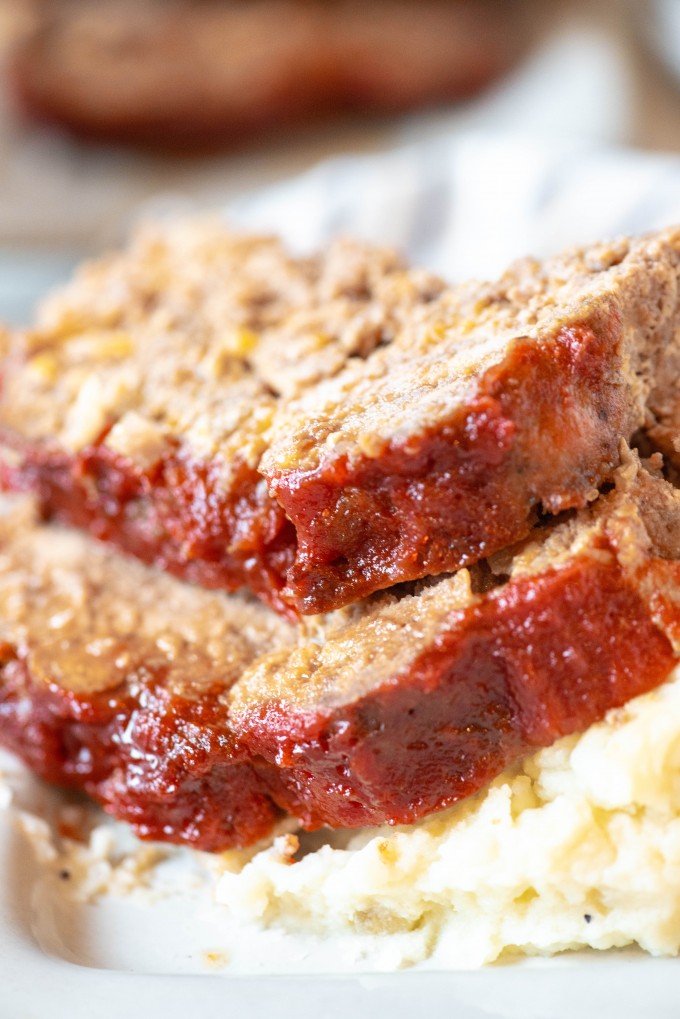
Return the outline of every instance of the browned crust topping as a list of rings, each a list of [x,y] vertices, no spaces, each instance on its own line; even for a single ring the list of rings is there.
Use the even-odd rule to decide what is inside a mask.
[[[185,225],[140,236],[128,254],[92,266],[43,308],[37,329],[13,338],[5,362],[0,431],[14,453],[5,459],[5,483],[38,491],[44,509],[178,575],[211,587],[247,586],[281,611],[314,613],[350,603],[383,587],[466,566],[526,536],[540,510],[553,513],[587,504],[620,463],[619,448],[674,393],[679,364],[678,305],[680,229],[570,252],[543,263],[524,260],[495,283],[448,288],[423,272],[404,269],[394,255],[342,241],[317,258],[292,259],[275,240],[230,235],[219,224]]]
[[[33,506],[24,503],[0,520],[0,627],[3,640],[26,647],[31,675],[78,696],[92,697],[131,682],[146,670],[163,674],[166,685],[190,699],[216,687],[227,690],[256,658],[270,650],[284,647],[295,641],[295,629],[250,597],[206,591],[186,585],[92,541],[74,531],[40,526],[33,518]]]
[[[580,558],[609,562],[615,557],[631,573],[644,568],[649,555],[675,562],[680,559],[680,492],[645,470],[639,471],[636,458],[626,451],[626,465],[615,474],[617,486],[612,494],[600,497],[593,505],[558,525],[538,528],[532,538],[512,549],[505,567],[508,579],[484,594],[474,594],[467,569],[445,578],[419,592],[396,600],[386,595],[343,624],[339,623],[325,640],[300,642],[294,650],[276,651],[255,662],[229,695],[230,710],[235,718],[267,702],[278,702],[282,714],[329,713],[380,688],[396,675],[406,674],[425,649],[437,644],[460,612],[507,597],[508,584],[567,567]],[[675,566],[659,595],[680,604],[680,566]]]
[[[139,231],[127,252],[84,265],[72,282],[42,304],[35,328],[15,337],[5,378],[2,418],[4,425],[32,441],[80,452],[113,425],[105,444],[142,467],[156,460],[167,443],[179,437],[194,458],[220,457],[225,473],[235,452],[256,466],[263,447],[261,436],[273,415],[276,394],[296,394],[301,388],[337,373],[351,356],[364,357],[376,346],[390,341],[418,307],[429,303],[445,286],[435,277],[422,271],[408,272],[396,253],[342,239],[321,255],[294,258],[277,238],[233,233],[215,219]]]
[[[328,381],[307,392],[287,415],[276,416],[260,469],[297,530],[297,557],[288,577],[289,589],[303,611],[336,604],[370,589],[468,564],[526,535],[536,508],[553,512],[587,503],[618,463],[618,444],[647,420],[646,401],[674,391],[679,365],[678,278],[680,274],[680,230],[669,230],[650,237],[573,251],[542,263],[524,261],[511,268],[497,284],[472,285],[443,293],[428,311],[428,322]]]
[[[472,793],[521,755],[602,718],[606,711],[661,683],[680,655],[680,495],[625,454],[615,491],[573,518],[540,532],[511,557],[508,578],[491,587],[463,571],[410,595],[384,594],[365,605],[293,628],[248,598],[200,591],[128,560],[82,536],[27,522],[25,512],[6,519],[1,533],[0,738],[48,779],[82,787],[144,836],[189,842],[207,849],[248,844],[268,834],[282,807],[310,827],[409,822]]]

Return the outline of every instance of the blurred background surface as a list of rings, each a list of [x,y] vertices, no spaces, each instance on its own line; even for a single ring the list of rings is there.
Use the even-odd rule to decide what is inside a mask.
[[[86,253],[120,241],[138,216],[168,208],[227,204],[262,186],[276,184],[327,157],[353,153],[378,153],[406,143],[483,134],[561,143],[568,139],[680,153],[680,0],[372,0],[193,0],[0,0],[0,318],[22,319],[34,297]],[[189,7],[201,12],[198,29],[186,18]]]

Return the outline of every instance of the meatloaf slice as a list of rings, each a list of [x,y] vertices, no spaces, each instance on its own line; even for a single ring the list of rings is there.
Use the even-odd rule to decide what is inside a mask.
[[[680,369],[680,228],[674,228],[640,238],[571,251],[542,263],[528,260],[516,264],[495,284],[466,286],[441,294],[420,322],[401,331],[393,342],[305,393],[295,405],[276,415],[259,468],[295,528],[297,545],[286,593],[301,612],[326,610],[393,583],[439,573],[477,561],[527,534],[538,511],[553,513],[587,504],[619,463],[619,442],[646,421],[648,400],[662,404],[675,396]]]
[[[492,587],[479,569],[463,570],[415,594],[370,607],[326,639],[275,652],[253,664],[228,695],[231,722],[250,751],[278,768],[276,800],[308,825],[356,826],[383,823],[409,823],[475,792],[515,760],[572,732],[584,730],[613,708],[661,683],[680,657],[680,492],[639,468],[630,456],[616,475],[616,489],[566,521],[539,530],[531,541],[490,563],[500,573]]]
[[[617,476],[617,489],[569,520],[536,533],[534,540],[490,568],[467,569],[415,592],[380,594],[367,603],[292,627],[261,605],[242,596],[203,591],[128,560],[83,536],[11,518],[0,534],[0,739],[48,780],[82,788],[144,837],[187,842],[209,851],[251,843],[269,833],[283,808],[311,827],[410,822],[476,791],[511,762],[566,733],[586,728],[611,709],[663,682],[680,656],[680,496],[666,483],[639,471],[632,460]]]
[[[232,236],[219,226],[182,226],[139,238],[128,254],[89,268],[44,308],[36,330],[12,338],[3,365],[0,436],[7,450],[3,474],[6,485],[37,491],[45,513],[78,525],[179,576],[209,587],[249,587],[281,612],[314,614],[351,603],[381,588],[466,566],[526,536],[538,515],[586,505],[619,464],[619,443],[647,421],[647,399],[674,392],[678,371],[680,229],[575,251],[543,263],[524,261],[495,283],[448,288],[426,273],[405,270],[390,253],[341,242],[317,258],[292,259],[275,241]]]
[[[254,599],[199,590],[124,557],[78,533],[35,523],[25,503],[0,521],[0,742],[19,753],[43,779],[85,790],[118,817],[130,823],[141,837],[188,843],[208,851],[249,844],[268,834],[280,815],[227,724],[221,696],[256,656],[294,641],[294,628]]]
[[[363,357],[376,345],[391,340],[406,319],[429,305],[444,285],[429,273],[407,270],[392,252],[340,239],[320,256],[293,258],[276,238],[236,235],[214,220],[141,231],[127,252],[84,266],[73,281],[42,306],[36,328],[7,338],[0,409],[0,438],[6,447],[4,479],[9,487],[35,489],[46,514],[81,526],[148,561],[205,586],[232,589],[245,585],[285,613],[280,593],[294,553],[295,533],[256,469],[280,394],[293,394],[342,368],[350,356]]]

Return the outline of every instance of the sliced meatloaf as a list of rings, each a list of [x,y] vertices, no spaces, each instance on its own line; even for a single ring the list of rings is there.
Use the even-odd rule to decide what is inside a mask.
[[[0,405],[0,438],[4,444],[4,480],[9,486],[36,490],[46,514],[83,527],[144,559],[205,586],[232,589],[245,585],[285,613],[280,593],[296,547],[294,531],[257,470],[269,426],[282,394],[293,394],[342,368],[350,356],[363,357],[378,344],[389,342],[407,319],[427,306],[444,287],[437,278],[423,271],[407,271],[392,252],[341,240],[317,257],[293,258],[276,238],[235,235],[218,222],[205,221],[140,232],[127,252],[84,266],[70,285],[43,304],[35,329],[6,337]]]
[[[189,843],[208,850],[248,844],[268,834],[280,815],[228,726],[221,696],[266,649],[280,649],[297,637],[291,625],[252,598],[203,591],[123,557],[77,532],[36,524],[26,503],[2,519],[0,535],[0,626],[2,673],[0,688],[0,742],[18,752],[36,773],[51,782],[86,790],[118,817],[130,823],[141,837]]]
[[[477,561],[527,534],[537,512],[552,513],[587,504],[619,462],[619,444],[647,420],[649,400],[659,404],[676,397],[680,365],[680,228],[641,238],[572,251],[542,263],[529,260],[516,264],[496,283],[447,291],[431,306],[427,323],[401,332],[394,342],[306,393],[295,406],[275,418],[259,468],[296,530],[295,560],[288,574],[288,595],[303,613],[329,608],[400,581],[435,574]]]
[[[241,733],[250,751],[275,764],[286,794],[277,793],[277,801],[309,825],[355,826],[385,822],[408,823],[475,792],[514,760],[571,732],[584,730],[611,709],[661,682],[680,656],[680,491],[642,471],[632,459],[616,475],[616,489],[563,523],[540,529],[530,542],[490,562],[499,573],[493,586],[480,568],[462,571],[402,600],[377,605],[323,641],[306,643],[261,659],[232,687],[228,700],[232,725]]]
[[[426,273],[405,270],[391,254],[341,242],[318,258],[292,259],[275,241],[231,236],[221,228],[184,226],[138,239],[131,252],[88,269],[44,308],[36,330],[10,338],[3,366],[0,435],[5,445],[4,484],[38,492],[44,513],[83,527],[154,564],[207,587],[248,587],[282,612],[312,614],[349,604],[381,588],[469,565],[526,536],[539,514],[586,506],[619,465],[619,443],[648,421],[650,403],[671,400],[678,375],[680,229],[570,252],[545,262],[522,261],[495,283],[447,288]]]
[[[664,481],[640,470],[632,457],[616,475],[616,489],[568,520],[537,530],[531,541],[498,559],[413,591],[393,592],[294,628],[246,597],[199,590],[138,564],[83,536],[11,517],[2,527],[0,562],[1,671],[0,676],[0,739],[49,780],[83,788],[144,837],[188,842],[210,851],[250,843],[267,834],[283,808],[308,827],[410,822],[475,792],[513,761],[567,733],[584,729],[611,709],[663,682],[680,657],[680,495]]]

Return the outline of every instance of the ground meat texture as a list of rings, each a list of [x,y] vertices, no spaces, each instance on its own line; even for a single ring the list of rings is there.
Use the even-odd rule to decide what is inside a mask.
[[[301,612],[323,611],[394,583],[455,569],[489,555],[527,534],[537,514],[584,506],[610,478],[619,460],[619,443],[647,420],[649,399],[675,401],[678,369],[678,287],[680,233],[672,231],[640,241],[574,252],[545,263],[519,263],[496,284],[443,293],[430,311],[430,325],[373,352],[369,359],[308,391],[287,416],[277,416],[259,467],[296,529],[297,547],[286,594]]]
[[[4,448],[0,473],[6,487],[37,492],[45,515],[82,527],[151,563],[204,586],[232,590],[245,585],[285,615],[297,612],[281,595],[295,552],[295,532],[257,468],[276,407],[381,344],[390,342],[411,316],[423,314],[443,288],[443,283],[427,271],[407,270],[393,252],[344,240],[335,241],[322,255],[293,258],[277,239],[234,234],[217,221],[208,220],[141,232],[124,255],[107,257],[83,268],[71,284],[44,304],[35,329],[5,338],[0,428]]]
[[[666,482],[645,472],[629,454],[612,493],[492,562],[486,571],[462,571],[410,593],[388,593],[311,623],[288,624],[266,608],[241,596],[202,591],[125,558],[85,537],[15,517],[5,522],[0,543],[0,739],[48,780],[84,789],[141,835],[216,850],[250,844],[267,835],[285,811],[309,828],[411,822],[479,790],[512,762],[570,732],[579,731],[664,680],[680,657],[680,496]]]
[[[525,537],[540,516],[586,506],[611,479],[620,462],[620,446],[676,398],[680,358],[678,323],[680,232],[674,228],[642,238],[571,251],[545,262],[522,261],[493,284],[464,284],[451,288],[420,270],[406,270],[394,254],[340,241],[322,255],[292,259],[275,239],[232,235],[219,225],[184,224],[138,237],[129,252],[89,267],[41,310],[37,329],[7,338],[0,412],[4,485],[39,492],[43,513],[82,527],[176,575],[209,587],[248,587],[288,618],[334,610],[387,587],[468,566]]]
[[[211,851],[250,844],[269,834],[281,815],[229,725],[223,699],[225,691],[265,649],[281,648],[296,637],[293,628],[252,599],[198,590],[123,557],[81,535],[31,522],[29,511],[22,506],[2,521],[0,540],[0,627],[4,639],[0,651],[0,740],[48,781],[85,790],[115,816],[128,822],[141,837],[188,844]]]

